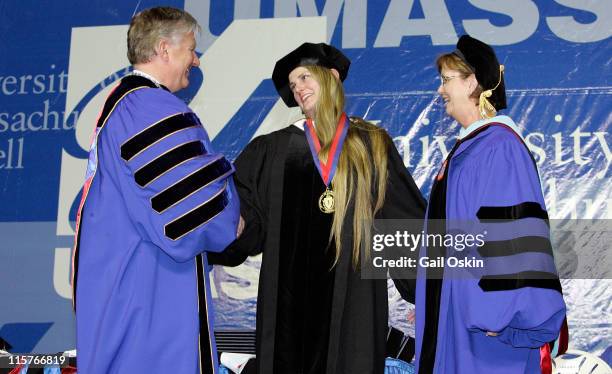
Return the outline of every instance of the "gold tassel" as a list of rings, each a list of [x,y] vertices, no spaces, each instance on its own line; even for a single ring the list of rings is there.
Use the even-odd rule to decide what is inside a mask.
[[[500,73],[499,74],[499,78],[498,82],[494,88],[487,90],[483,91],[480,95],[479,100],[479,111],[482,119],[486,119],[495,116],[497,112],[494,106],[489,102],[488,98],[492,96],[493,91],[501,84],[502,76],[504,69],[504,65],[500,65],[499,68]]]

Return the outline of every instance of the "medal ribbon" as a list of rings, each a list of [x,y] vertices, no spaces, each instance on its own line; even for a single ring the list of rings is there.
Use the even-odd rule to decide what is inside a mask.
[[[346,114],[342,113],[341,117],[338,123],[334,137],[332,141],[328,158],[326,163],[323,163],[318,157],[321,147],[319,140],[316,133],[312,119],[308,118],[304,124],[304,131],[316,166],[323,180],[324,184],[328,187],[332,180],[336,171],[338,161],[342,148],[345,139],[348,131],[348,125],[346,119]]]

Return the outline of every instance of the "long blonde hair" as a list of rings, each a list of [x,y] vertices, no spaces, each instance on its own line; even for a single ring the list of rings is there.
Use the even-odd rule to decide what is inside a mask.
[[[387,156],[388,138],[382,129],[359,118],[352,117],[346,138],[339,158],[336,172],[332,182],[335,199],[335,209],[330,236],[330,243],[335,238],[335,252],[334,265],[338,262],[342,248],[341,242],[344,222],[350,203],[354,202],[352,261],[354,268],[358,268],[361,246],[371,240],[371,231],[375,214],[382,208],[385,198],[387,178]],[[315,119],[317,136],[321,145],[319,160],[326,162],[338,122],[344,110],[345,97],[342,84],[332,73],[330,69],[314,65],[303,66],[308,69],[320,85],[320,96],[316,106]],[[369,147],[359,133],[366,132],[369,136]],[[370,256],[368,244],[364,248],[366,258]]]

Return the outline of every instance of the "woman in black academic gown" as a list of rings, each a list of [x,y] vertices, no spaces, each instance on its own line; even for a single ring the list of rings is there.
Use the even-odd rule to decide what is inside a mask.
[[[387,282],[383,279],[362,279],[359,269],[361,244],[370,241],[373,219],[423,219],[425,202],[386,132],[360,118],[345,116],[343,83],[351,63],[340,51],[330,45],[306,43],[276,62],[272,79],[281,97],[289,107],[300,106],[306,118],[278,131],[253,139],[236,160],[236,181],[246,225],[243,234],[221,254],[209,254],[209,263],[234,266],[243,262],[247,256],[263,252],[257,307],[257,367],[260,374],[283,373],[383,373],[388,312]],[[413,281],[395,281],[404,299],[414,302]]]

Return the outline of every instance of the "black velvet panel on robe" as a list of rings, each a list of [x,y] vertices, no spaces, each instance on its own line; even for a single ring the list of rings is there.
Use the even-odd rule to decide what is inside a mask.
[[[333,215],[322,213],[318,207],[319,196],[324,192],[325,186],[316,168],[307,144],[298,137],[294,137],[288,147],[284,173],[283,196],[290,196],[290,199],[285,199],[282,207],[277,306],[276,341],[277,348],[274,357],[274,373],[306,373],[310,374],[323,373],[326,367],[330,318],[334,279],[333,260],[333,250],[328,244]]]

